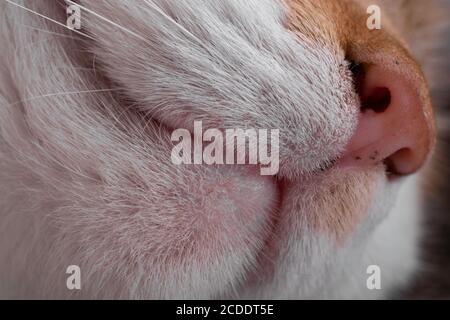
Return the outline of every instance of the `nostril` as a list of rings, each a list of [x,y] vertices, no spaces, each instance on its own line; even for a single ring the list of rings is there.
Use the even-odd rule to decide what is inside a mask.
[[[410,166],[411,158],[414,156],[412,150],[408,148],[403,148],[386,158],[383,162],[386,168],[386,172],[389,178],[393,178],[399,176],[403,172],[407,170]]]
[[[364,112],[367,110],[372,110],[377,113],[385,112],[391,103],[391,93],[388,87],[377,87],[371,88],[364,84],[366,80],[366,76],[367,68],[364,64],[356,62],[350,59],[349,68],[352,73],[354,86],[355,90],[360,98],[361,107],[361,111]]]
[[[361,101],[361,111],[363,112],[367,110],[372,110],[377,113],[385,112],[391,103],[391,93],[389,89],[384,87],[376,87],[368,94],[360,97]]]

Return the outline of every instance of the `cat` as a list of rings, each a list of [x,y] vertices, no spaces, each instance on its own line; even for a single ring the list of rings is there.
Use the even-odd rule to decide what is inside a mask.
[[[179,299],[377,299],[398,297],[421,268],[420,250],[423,210],[421,181],[427,177],[436,138],[436,128],[428,86],[447,88],[438,76],[440,63],[427,59],[442,40],[438,27],[448,6],[443,0],[424,5],[422,1],[306,0],[251,0],[43,1],[12,0],[0,3],[0,246],[0,298]],[[171,133],[178,128],[192,129],[195,121],[201,120],[205,128],[280,129],[279,170],[275,176],[259,175],[259,165],[175,165],[170,159],[172,147]],[[67,287],[69,265],[80,267],[80,286],[74,291]],[[67,5],[80,9],[80,29],[67,27]],[[370,5],[380,8],[381,28],[371,30],[367,26]],[[377,288],[368,288],[373,267],[381,273]]]

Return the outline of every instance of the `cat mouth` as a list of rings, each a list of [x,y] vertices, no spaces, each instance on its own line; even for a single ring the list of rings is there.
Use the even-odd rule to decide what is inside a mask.
[[[374,151],[371,156],[366,159],[362,157],[357,155],[353,155],[344,157],[337,158],[330,162],[327,166],[321,167],[321,172],[327,171],[333,168],[348,169],[367,168],[369,169],[378,166],[384,166],[385,175],[388,180],[392,182],[397,180],[401,178],[402,176],[396,168],[394,163],[391,158],[378,158],[379,155],[377,151]]]
[[[330,160],[325,161],[321,163],[316,171],[315,171],[316,173],[321,172],[325,172],[335,167],[339,160],[337,157]]]
[[[341,168],[346,169],[346,158],[337,157],[330,160],[325,161],[319,165],[318,169],[316,169],[312,174],[318,174],[327,172],[336,168],[338,169]],[[395,165],[389,158],[383,160],[379,161],[367,166],[369,168],[374,166],[378,166],[383,165],[385,169],[385,174],[389,182],[390,181],[395,181],[402,176],[396,172]],[[358,161],[363,159],[356,157]],[[350,168],[352,167],[347,167]]]
[[[351,238],[360,223],[362,223],[371,207],[371,200],[378,194],[378,190],[385,189],[387,181],[383,174],[390,177],[391,173],[384,169],[382,163],[365,168],[339,168],[337,159],[333,161],[327,161],[322,168],[313,174],[308,174],[296,179],[280,178],[276,180],[278,195],[277,205],[273,207],[269,217],[269,227],[264,238],[264,245],[258,250],[256,267],[249,271],[246,284],[250,286],[264,281],[275,273],[278,265],[273,262],[282,259],[286,245],[292,245],[291,240],[296,237],[300,239],[311,239],[326,234],[335,246],[339,247],[344,244],[347,239]],[[353,199],[350,203],[348,199]]]

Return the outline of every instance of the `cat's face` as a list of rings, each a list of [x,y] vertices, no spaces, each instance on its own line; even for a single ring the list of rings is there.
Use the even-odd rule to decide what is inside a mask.
[[[420,70],[382,11],[382,30],[368,30],[366,4],[361,1],[296,0],[214,1],[83,1],[77,2],[90,11],[83,13],[83,30],[93,37],[85,45],[95,56],[96,67],[104,82],[121,90],[118,96],[82,97],[82,101],[65,101],[59,103],[83,112],[56,115],[67,134],[65,144],[59,142],[56,128],[39,128],[39,138],[44,138],[53,157],[91,177],[95,183],[74,176],[60,189],[64,210],[57,210],[59,223],[65,224],[63,246],[76,256],[88,275],[117,279],[107,295],[152,297],[304,297],[313,296],[346,267],[339,262],[361,254],[372,233],[391,210],[403,175],[416,171],[429,155],[434,139],[434,126],[427,88]],[[172,145],[169,134],[178,127],[192,130],[194,120],[202,120],[204,128],[280,129],[280,167],[276,176],[261,176],[257,166],[174,165],[170,159]],[[58,71],[59,81],[75,84],[97,83],[93,75],[68,78]],[[53,260],[58,264],[71,257],[62,254]],[[86,287],[94,293],[98,287],[94,281]],[[51,116],[34,109],[40,119]],[[55,64],[65,59],[52,57]]]

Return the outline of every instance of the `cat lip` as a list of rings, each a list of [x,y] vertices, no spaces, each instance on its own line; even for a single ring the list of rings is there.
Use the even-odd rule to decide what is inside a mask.
[[[345,170],[354,169],[365,167],[369,168],[371,167],[383,165],[385,168],[385,173],[388,181],[393,182],[398,180],[402,178],[401,174],[396,173],[394,166],[389,159],[378,159],[374,156],[368,161],[364,161],[361,157],[353,154],[347,156],[339,158],[335,161],[334,167]]]
[[[324,172],[330,170],[336,166],[339,160],[339,158],[333,158],[333,159],[322,162],[322,164],[320,164],[318,169],[316,169],[316,172]]]

